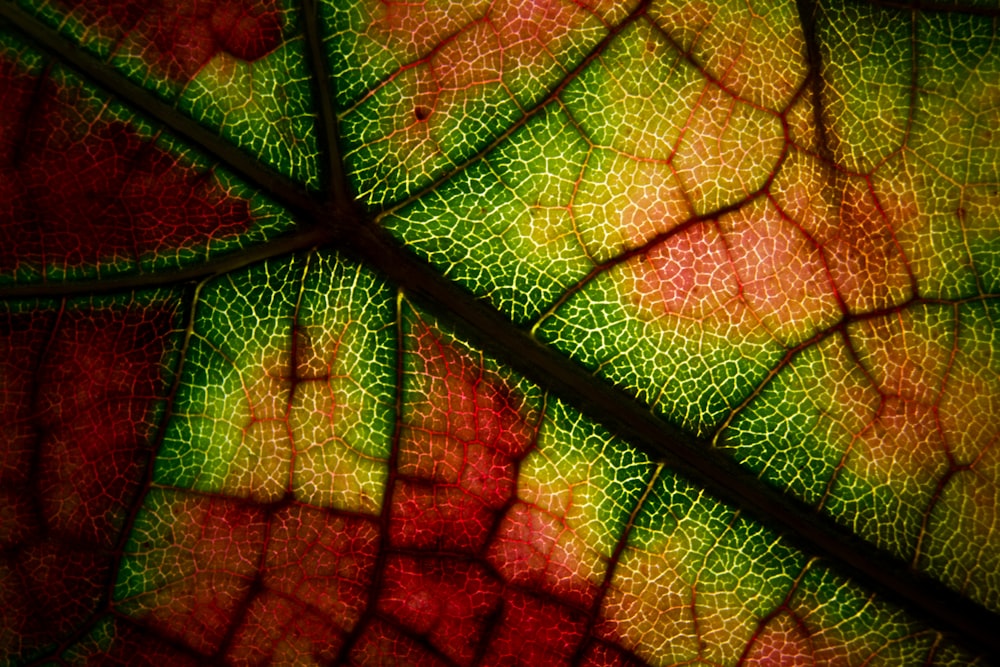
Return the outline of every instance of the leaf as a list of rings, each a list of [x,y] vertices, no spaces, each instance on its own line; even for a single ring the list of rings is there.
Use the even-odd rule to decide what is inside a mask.
[[[418,664],[422,665],[987,664],[999,654],[1000,575],[997,488],[1000,382],[997,300],[997,16],[994,7],[797,2],[757,8],[741,3],[390,3],[230,0],[212,3],[24,2],[0,4],[0,225],[0,389],[2,396],[0,651],[3,664]]]

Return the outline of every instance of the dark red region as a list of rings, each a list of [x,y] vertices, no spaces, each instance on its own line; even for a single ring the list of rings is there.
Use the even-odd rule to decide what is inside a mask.
[[[129,556],[157,585],[114,602],[119,616],[210,664],[335,664],[370,603],[379,545],[378,523],[373,519],[290,502],[268,506],[220,496],[183,491],[154,489],[146,499],[146,508],[154,515],[137,521],[137,533],[162,531],[167,538],[129,541]]]
[[[27,75],[10,62],[0,62],[0,202],[0,228],[5,236],[0,246],[0,272],[69,270],[99,264],[130,264],[147,255],[168,256],[204,246],[208,241],[245,233],[254,222],[247,201],[229,195],[210,172],[196,170],[140,136],[124,122],[92,119],[78,89],[62,88],[46,74]]]
[[[522,399],[506,382],[457,349],[440,341],[428,327],[421,325],[413,339],[418,366],[413,373],[415,389],[408,398],[406,423],[401,431],[396,475],[391,493],[389,537],[393,547],[452,551],[481,555],[488,538],[515,497],[517,466],[533,445],[536,428]]]
[[[5,657],[10,659],[27,658],[55,647],[60,640],[73,635],[94,611],[109,580],[113,578],[113,562],[103,553],[90,545],[69,545],[54,539],[21,545],[16,549],[4,549],[0,554],[0,626],[3,630]]]
[[[137,491],[138,474],[148,457],[149,407],[162,389],[158,370],[170,313],[125,309],[29,313],[6,318],[2,372],[6,426],[10,431],[0,488],[17,490],[13,497],[40,498],[37,503],[12,504],[0,580],[0,621],[24,643],[17,655],[65,656],[57,643],[63,639],[88,664],[316,664],[461,666],[484,665],[636,665],[633,655],[592,636],[600,604],[593,595],[586,604],[571,599],[540,579],[512,580],[488,558],[499,541],[502,522],[524,521],[516,495],[517,465],[533,446],[539,416],[501,379],[450,348],[427,363],[428,394],[408,396],[410,438],[400,437],[400,458],[387,490],[387,514],[379,518],[288,502],[263,505],[240,499],[176,489],[152,488],[146,496],[124,555],[129,571],[144,572],[151,586],[103,605],[115,580],[124,508]],[[114,626],[111,639],[99,647],[87,637],[99,626]],[[436,402],[434,388],[451,391],[448,401]],[[448,405],[451,413],[434,415],[432,405]],[[130,484],[106,485],[119,478]]]
[[[438,556],[424,557],[411,557],[399,555],[387,559],[378,610],[409,631],[424,638],[442,654],[459,665],[470,665],[488,633],[490,620],[499,610],[503,588],[502,582],[482,565],[468,560]]]
[[[169,308],[137,308],[45,311],[0,315],[0,469],[2,520],[0,527],[0,615],[20,643],[15,654],[29,654],[72,632],[92,613],[113,578],[114,548],[138,491],[151,451],[154,406],[166,390],[161,366],[174,320]]]
[[[229,664],[248,665],[270,665],[333,664],[344,641],[344,634],[341,628],[326,615],[296,601],[271,592],[264,592],[250,602],[243,624],[234,637],[232,645],[227,652]]]
[[[265,57],[282,43],[284,18],[278,0],[62,0],[83,22],[96,26],[102,36],[130,50],[139,50],[148,64],[163,75],[175,81],[186,82],[218,53],[227,53],[241,60],[252,61]]]
[[[389,499],[389,539],[373,613],[360,629],[350,654],[351,664],[490,665],[555,665],[584,664],[633,665],[625,652],[593,641],[588,630],[597,613],[596,594],[571,597],[549,585],[543,576],[513,581],[489,558],[502,538],[500,530],[505,521],[526,521],[526,512],[518,512],[516,477],[521,460],[534,448],[539,416],[509,383],[460,348],[441,339],[430,327],[420,326],[415,332],[404,422],[400,432],[396,474],[392,478]],[[527,542],[502,552],[513,559],[524,558],[531,550]]]
[[[206,662],[186,648],[126,621],[120,618],[108,618],[108,626],[100,627],[93,633],[100,639],[106,633],[114,637],[114,641],[109,645],[106,641],[86,641],[72,649],[72,659],[65,662],[76,667],[106,667],[110,666],[135,667],[201,667]]]
[[[390,541],[395,547],[475,553],[483,549],[494,524],[499,520],[499,511],[488,507],[459,488],[447,485],[400,479],[394,486],[392,496],[392,516],[390,526]]]
[[[392,624],[376,620],[366,626],[354,647],[347,665],[362,667],[395,667],[399,665],[406,665],[410,667],[453,667],[446,658],[429,649],[420,641],[407,635]]]
[[[591,641],[584,653],[579,667],[645,667],[645,663],[637,658],[616,647]]]
[[[342,516],[327,510],[298,505],[293,505],[279,511],[272,517],[263,580],[264,587],[302,605],[315,610],[336,621],[343,632],[351,630],[364,611],[368,601],[375,568],[379,539],[378,527],[374,521],[356,516]]]
[[[560,604],[514,590],[507,590],[504,608],[497,627],[493,629],[489,648],[481,664],[485,667],[532,667],[538,665],[547,665],[552,667],[569,666],[577,649],[585,639],[586,621],[584,614]]]

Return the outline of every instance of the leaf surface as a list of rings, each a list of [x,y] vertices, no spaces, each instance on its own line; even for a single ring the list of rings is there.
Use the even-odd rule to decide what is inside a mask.
[[[994,634],[1000,608],[997,454],[1000,372],[997,312],[997,14],[989,5],[905,7],[860,3],[510,2],[476,3],[81,2],[23,2],[0,4],[2,226],[9,240],[0,251],[0,380],[3,438],[0,662],[7,664],[831,665],[986,664],[1000,652]]]

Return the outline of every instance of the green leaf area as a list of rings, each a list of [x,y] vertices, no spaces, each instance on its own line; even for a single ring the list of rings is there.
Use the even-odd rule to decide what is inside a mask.
[[[190,665],[648,666],[988,665],[1000,657],[1000,9],[992,1],[484,0],[3,0],[0,20],[0,665]]]

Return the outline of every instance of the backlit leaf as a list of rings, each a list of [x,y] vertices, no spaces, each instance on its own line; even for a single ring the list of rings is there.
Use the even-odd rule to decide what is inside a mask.
[[[0,532],[0,664],[563,665],[989,665],[1000,653],[1000,419],[1000,260],[1000,57],[996,6],[891,3],[497,0],[493,2],[10,0],[0,4]]]

